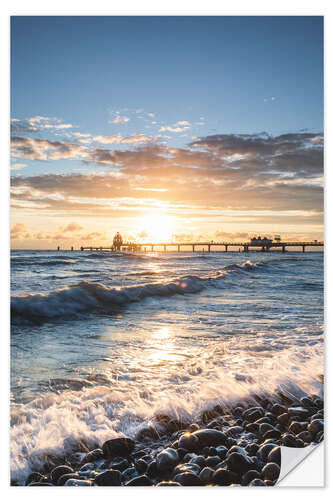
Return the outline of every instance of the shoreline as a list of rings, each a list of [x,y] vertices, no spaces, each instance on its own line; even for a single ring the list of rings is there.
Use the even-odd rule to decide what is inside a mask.
[[[192,422],[179,420],[165,414],[155,415],[154,421],[140,430],[134,439],[124,436],[105,441],[100,448],[88,446],[84,442],[76,443],[72,453],[61,456],[48,456],[42,468],[25,478],[25,485],[34,486],[173,486],[210,486],[214,485],[273,486],[279,478],[281,456],[280,446],[296,447],[300,448],[321,442],[323,438],[324,416],[323,399],[317,395],[309,395],[298,398],[280,393],[269,396],[256,396],[227,405],[217,405],[201,413],[200,417]],[[15,481],[11,481],[11,486],[21,486]]]

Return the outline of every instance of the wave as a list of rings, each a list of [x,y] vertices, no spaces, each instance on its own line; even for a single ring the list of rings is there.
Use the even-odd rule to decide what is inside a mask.
[[[59,259],[57,260],[40,260],[36,261],[30,260],[15,260],[11,262],[12,267],[13,266],[44,266],[52,266],[65,265],[74,264],[78,261],[71,259]]]
[[[11,304],[11,315],[13,324],[22,324],[41,323],[54,320],[78,317],[85,313],[100,312],[112,312],[127,304],[140,301],[147,298],[164,297],[197,293],[201,291],[207,286],[215,283],[230,272],[254,270],[265,264],[261,262],[253,263],[248,261],[240,265],[234,264],[227,266],[221,270],[202,277],[194,275],[186,275],[168,282],[159,282],[115,288],[89,281],[84,281],[48,292],[35,294],[26,294],[12,297]]]

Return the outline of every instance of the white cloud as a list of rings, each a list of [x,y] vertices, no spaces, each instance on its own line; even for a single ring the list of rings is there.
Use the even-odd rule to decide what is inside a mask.
[[[126,116],[118,116],[112,120],[109,121],[109,123],[120,124],[122,124],[130,121],[130,118]]]

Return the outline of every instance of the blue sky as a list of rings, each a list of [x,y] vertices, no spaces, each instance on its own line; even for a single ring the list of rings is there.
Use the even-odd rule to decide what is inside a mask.
[[[102,168],[121,174],[126,171],[121,161],[96,161],[98,149],[128,153],[142,147],[151,148],[158,143],[164,147],[191,150],[193,142],[212,136],[258,135],[264,133],[276,137],[286,134],[313,134],[309,144],[303,145],[307,151],[314,145],[315,137],[323,131],[323,19],[319,17],[12,17],[11,22],[11,116],[15,121],[14,135],[23,137],[13,154],[14,176],[61,175],[74,173],[101,172]],[[62,141],[61,151],[53,151],[57,146],[42,141]],[[197,151],[207,151],[207,141],[197,146]],[[67,142],[76,143],[79,147],[68,150]],[[66,196],[58,191],[44,196]],[[164,158],[174,153],[165,150],[161,153]],[[199,157],[193,160],[193,169],[201,161]],[[309,204],[303,206],[300,200],[300,210],[309,210]],[[317,186],[319,171],[311,182]],[[44,153],[50,147],[53,154]],[[233,155],[239,155],[238,150],[233,150]],[[314,205],[318,210],[318,199]]]
[[[193,122],[203,115],[207,123],[203,133],[245,133],[265,131],[275,133],[306,128],[315,131],[322,131],[323,110],[322,73],[323,67],[322,44],[322,18],[318,17],[178,17],[152,18],[103,17],[18,17],[12,19],[12,115],[21,118],[36,115],[57,116],[95,133],[113,131],[107,124],[108,112],[124,108],[139,109],[157,113],[160,120],[171,123],[180,119]],[[126,126],[131,131],[131,123]]]

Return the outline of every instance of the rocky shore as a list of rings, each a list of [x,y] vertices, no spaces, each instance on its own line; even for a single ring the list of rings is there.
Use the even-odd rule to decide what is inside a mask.
[[[108,440],[99,448],[91,449],[84,443],[77,443],[75,452],[65,458],[47,457],[43,469],[30,474],[25,481],[25,486],[211,486],[215,485],[228,486],[273,486],[279,478],[281,461],[280,446],[295,447],[303,447],[320,442],[323,438],[324,416],[323,401],[320,397],[312,395],[296,400],[280,394],[270,398],[256,396],[249,402],[243,401],[228,407],[219,405],[202,413],[196,422],[186,422],[163,415],[157,415],[154,422],[140,430],[135,440],[125,436]]]

